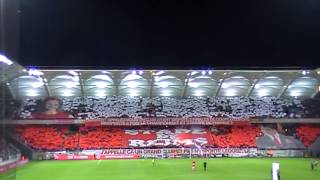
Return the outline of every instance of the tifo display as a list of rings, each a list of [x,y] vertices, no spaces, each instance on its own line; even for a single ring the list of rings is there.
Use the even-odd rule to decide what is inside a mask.
[[[154,117],[180,117],[184,118],[197,117],[220,117],[233,119],[264,118],[293,118],[316,117],[320,117],[320,113],[316,109],[320,106],[320,102],[316,101],[270,97],[191,97],[187,98],[159,97],[150,98],[146,97],[137,97],[113,96],[104,98],[86,97],[65,98],[61,99],[54,97],[50,97],[43,99],[28,99],[22,102],[22,106],[20,106],[15,118],[20,119],[66,119],[70,118],[81,119],[88,119],[92,120],[97,119],[115,117],[133,118]]]
[[[197,145],[204,147],[237,148],[250,148],[252,147],[278,149],[302,149],[314,142],[320,133],[320,127],[312,128],[306,125],[298,127],[296,131],[295,136],[279,132],[271,127],[265,126],[257,126],[253,125],[239,126],[234,125],[228,126],[196,127],[143,127],[139,128],[131,127],[122,128],[102,126],[92,127],[81,126],[76,130],[70,130],[69,126],[61,125],[53,125],[49,126],[37,125],[24,125],[16,127],[16,131],[21,139],[31,147],[38,150],[45,150],[54,151],[58,150],[95,149],[122,148],[152,148],[156,147],[160,148],[169,147],[193,147]],[[312,129],[309,131],[304,131],[304,129]]]

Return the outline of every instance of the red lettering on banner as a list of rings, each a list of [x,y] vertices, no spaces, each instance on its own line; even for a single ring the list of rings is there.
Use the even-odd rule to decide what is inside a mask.
[[[197,144],[201,146],[208,145],[210,136],[210,134],[207,130],[202,128],[186,129],[177,128],[172,130],[168,129],[161,129],[154,131],[145,131],[141,133],[137,130],[127,130],[125,131],[126,137],[128,141],[128,146],[133,147],[156,147],[179,146],[192,146],[195,144]],[[212,142],[211,139],[210,142]],[[148,133],[143,133],[146,132]]]

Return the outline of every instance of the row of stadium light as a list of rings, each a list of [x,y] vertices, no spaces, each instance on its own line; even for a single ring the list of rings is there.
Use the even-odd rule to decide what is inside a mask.
[[[69,71],[70,75],[71,74],[75,76],[72,78],[74,82],[69,82],[64,85],[68,88],[72,88],[78,85],[79,78],[78,74],[74,71]],[[127,83],[128,88],[132,88],[129,93],[130,96],[137,96],[140,94],[133,88],[136,88],[140,85],[136,82],[132,81]],[[227,96],[235,96],[237,93],[237,91],[233,89],[228,89],[225,94]],[[161,88],[167,88],[170,84],[171,83],[165,82],[160,82],[155,84]],[[258,93],[259,96],[267,96],[271,94],[265,89],[261,89]],[[32,68],[29,72],[30,75],[43,75],[43,73],[33,69]],[[108,86],[107,83],[103,82],[97,82],[96,87],[100,88],[104,88]],[[163,89],[161,95],[164,96],[171,96],[172,94],[169,90]],[[203,91],[199,90],[194,91],[194,96],[202,96],[204,95]],[[290,96],[298,96],[302,95],[302,92],[296,91],[292,91]],[[40,81],[38,82],[33,84],[34,89],[35,88],[40,87],[44,84]],[[71,90],[65,90],[63,94],[63,96],[70,96],[74,95],[69,91]],[[195,88],[199,87],[199,83],[190,83],[189,86]],[[233,86],[231,85],[233,84],[229,85],[227,83],[223,83],[221,88],[228,88]],[[106,94],[102,91],[97,91],[97,96],[106,96]],[[36,95],[35,94],[34,91],[28,94],[32,96]],[[255,88],[259,89],[261,85],[257,84]],[[132,75],[136,75],[135,70],[134,72],[133,70]],[[139,74],[142,74],[142,71],[140,71]],[[157,73],[159,74],[163,73],[160,71],[162,73]]]
[[[139,92],[138,91],[134,89],[138,86],[138,84],[134,82],[130,82],[126,85],[131,89],[128,95],[133,96],[139,96]],[[258,95],[261,96],[266,96],[270,95],[270,94],[269,90],[265,89],[261,89],[259,90],[258,91]],[[236,96],[237,92],[236,90],[232,89],[227,89],[225,95],[228,96]],[[170,96],[173,94],[167,89],[163,89],[161,95],[164,96]],[[97,87],[102,89],[108,86],[105,82],[100,82],[96,84]],[[70,82],[65,85],[67,89],[68,88],[72,88],[78,85],[78,83],[77,82],[71,83]],[[71,90],[65,89],[62,95],[65,96],[73,96]],[[162,82],[157,85],[161,88],[167,88],[170,84],[166,82]],[[203,96],[204,92],[200,90],[195,90],[194,92],[194,96]],[[42,86],[43,84],[44,83],[40,81],[33,84],[32,83],[33,88],[37,88]],[[96,95],[102,97],[107,95],[101,90],[96,90]],[[289,94],[291,94],[291,96],[298,96],[302,95],[302,92],[297,91],[293,91]],[[31,96],[36,96],[36,94],[34,90],[30,91],[29,91],[28,95]],[[191,84],[188,86],[196,88],[200,86],[199,85],[195,83],[196,84]],[[224,84],[223,83],[222,88],[227,88],[232,86],[226,85],[228,84]],[[259,83],[256,87],[258,90],[260,87]],[[77,81],[79,80],[74,80]]]
[[[28,70],[29,75],[33,76],[37,76],[38,81],[31,84],[33,89],[29,90],[27,94],[29,96],[38,96],[36,89],[43,86],[44,84],[48,85],[46,78],[42,79],[43,72],[32,68]],[[73,76],[73,77],[68,76],[64,76],[64,78],[68,78],[72,80],[72,82],[68,82],[64,85],[67,89],[63,92],[62,96],[73,96],[72,91],[68,89],[70,89],[80,85],[79,83],[80,79],[78,74],[75,70],[71,70],[67,72]],[[161,82],[157,82],[160,75],[164,74],[164,71],[153,72],[155,79],[155,86],[162,88],[161,96],[171,96],[173,95],[171,91],[167,89],[171,84],[165,81]],[[134,81],[130,81],[125,85],[129,88],[131,88],[128,95],[133,96],[139,96],[139,92],[134,89],[141,85]],[[191,71],[188,75],[192,76],[197,74],[201,72],[202,75],[212,75],[214,71],[210,70],[203,70],[199,71]],[[269,90],[265,89],[259,89],[261,85],[257,84],[254,88],[258,89],[258,96],[266,96],[270,95]],[[10,65],[14,63],[6,57],[0,54],[0,62]],[[101,81],[95,84],[96,87],[102,89],[107,87],[111,84]],[[225,95],[228,96],[236,96],[238,90],[232,89],[227,89]],[[197,88],[201,85],[195,82],[191,82],[191,77],[188,86],[193,88]],[[140,75],[140,76],[144,73],[143,70],[132,70],[131,75]],[[194,90],[194,96],[202,96],[206,94],[201,90]],[[292,96],[298,96],[303,95],[301,91],[296,90],[289,93]],[[237,85],[225,83],[222,83],[221,88],[229,88]],[[97,96],[106,96],[105,92],[100,90],[96,91]],[[305,70],[300,72],[305,76],[311,72]],[[110,77],[105,75],[99,75],[102,76],[106,76],[106,78],[100,77],[102,80],[110,79]],[[109,71],[100,71],[105,74]],[[316,73],[320,74],[320,70]],[[266,77],[269,78],[273,78],[273,77]],[[291,88],[290,86],[287,88]],[[235,78],[237,77],[232,77]],[[279,77],[274,77],[275,78]]]

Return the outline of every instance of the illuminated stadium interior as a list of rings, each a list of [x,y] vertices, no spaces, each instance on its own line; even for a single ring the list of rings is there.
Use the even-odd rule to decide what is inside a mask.
[[[320,1],[283,2],[279,1],[230,2],[226,1],[130,1],[124,2],[108,0],[98,1],[0,0],[0,180],[197,180],[281,180],[320,180],[320,68],[319,64],[320,20]]]

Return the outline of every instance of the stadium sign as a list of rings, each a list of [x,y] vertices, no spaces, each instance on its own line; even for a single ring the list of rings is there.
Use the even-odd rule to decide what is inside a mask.
[[[181,128],[167,129],[149,130],[127,129],[125,131],[126,139],[128,139],[128,147],[162,147],[183,146],[188,147],[197,145],[202,146],[212,144],[210,134],[206,128],[197,128],[187,129]]]
[[[80,152],[80,154],[90,156],[96,155],[96,159],[119,159],[126,158],[124,159],[141,158],[148,158],[152,157],[163,158],[192,157],[218,157],[222,155],[232,157],[241,157],[256,156],[258,151],[256,148],[200,148],[202,149],[194,148],[164,148],[162,149],[115,149],[93,150],[84,150]]]
[[[62,119],[33,119],[11,120],[4,121],[1,123],[10,124],[84,124],[87,126],[98,126],[102,125],[113,126],[136,126],[151,125],[158,126],[169,125],[167,126],[174,125],[249,125],[250,123],[249,119],[243,119],[221,118],[139,118],[141,119],[135,118],[116,118],[98,119],[86,120],[70,119],[64,118]]]

